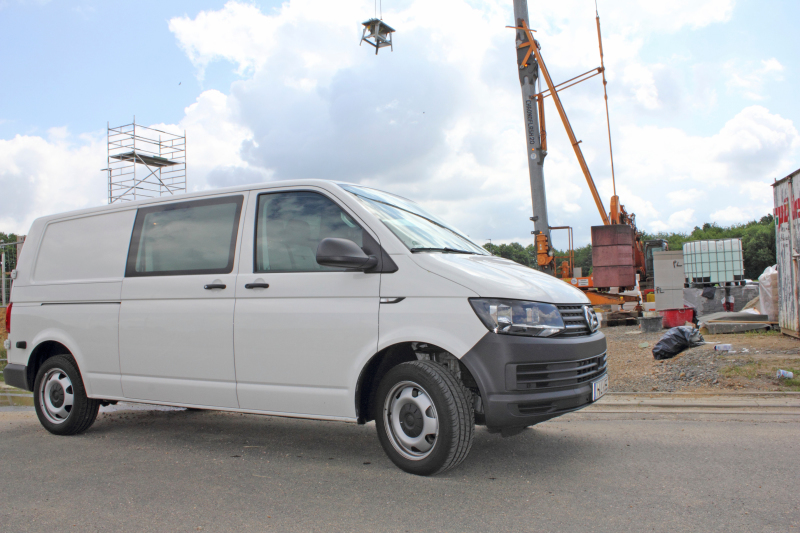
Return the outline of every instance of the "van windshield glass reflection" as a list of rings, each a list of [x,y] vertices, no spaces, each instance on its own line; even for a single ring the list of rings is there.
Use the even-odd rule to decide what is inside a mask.
[[[401,197],[372,189],[349,185],[339,185],[354,196],[379,219],[413,252],[468,253],[466,254],[489,255],[488,252],[460,232],[428,213],[415,203]]]

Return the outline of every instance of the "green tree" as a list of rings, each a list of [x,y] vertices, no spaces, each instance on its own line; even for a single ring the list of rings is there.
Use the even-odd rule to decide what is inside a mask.
[[[6,273],[16,268],[17,252],[17,246],[6,246],[1,248],[5,253],[5,263]],[[0,244],[9,243],[13,243],[18,241],[18,235],[11,233],[7,234],[0,231]]]
[[[735,224],[728,227],[722,227],[715,223],[708,223],[695,227],[691,233],[661,232],[654,234],[643,233],[642,241],[660,239],[667,240],[670,250],[681,250],[684,243],[691,241],[742,238],[744,276],[749,279],[756,279],[766,267],[776,263],[776,248],[774,220],[773,215],[766,215],[760,219],[741,224]],[[483,247],[491,253],[536,269],[536,251],[533,245],[524,247],[517,242],[498,245],[488,244]],[[582,274],[587,277],[592,271],[592,245],[588,244],[574,250],[574,267],[582,267]],[[563,251],[554,250],[556,256],[567,254]]]
[[[735,224],[728,227],[722,227],[715,223],[705,223],[701,226],[696,226],[690,234],[674,233],[658,233],[654,235],[645,234],[642,240],[663,239],[668,241],[670,250],[681,250],[684,243],[692,241],[725,239],[738,238],[742,239],[744,276],[749,279],[756,279],[766,267],[776,263],[776,249],[774,219],[772,215],[768,214],[757,221],[755,220],[742,224]]]
[[[518,263],[532,268],[536,268],[536,256],[534,247],[530,245],[526,248],[514,241],[513,243],[496,245],[490,244],[483,245],[485,249],[494,255],[509,259]]]

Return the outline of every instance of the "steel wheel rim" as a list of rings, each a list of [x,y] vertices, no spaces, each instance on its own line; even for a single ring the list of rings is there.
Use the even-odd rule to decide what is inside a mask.
[[[42,379],[39,391],[39,401],[43,414],[48,421],[54,424],[62,424],[67,420],[74,406],[74,389],[71,380],[63,370],[56,368],[48,371]]]
[[[387,435],[392,445],[399,454],[410,460],[422,460],[431,454],[438,440],[439,426],[436,410],[430,397],[426,390],[416,383],[409,381],[404,381],[395,385],[386,397],[383,412],[383,420]]]

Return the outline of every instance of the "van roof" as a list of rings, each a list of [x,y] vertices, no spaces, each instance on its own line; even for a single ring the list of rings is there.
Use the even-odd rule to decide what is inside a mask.
[[[186,200],[213,195],[217,195],[229,193],[244,192],[255,189],[261,189],[298,186],[315,186],[328,189],[332,185],[336,186],[343,185],[357,185],[339,181],[316,179],[293,179],[291,180],[280,180],[215,189],[210,189],[196,192],[151,198],[143,200],[120,202],[89,208],[58,213],[37,218],[34,222],[39,221],[47,221],[89,214],[109,212],[134,208],[154,204]]]

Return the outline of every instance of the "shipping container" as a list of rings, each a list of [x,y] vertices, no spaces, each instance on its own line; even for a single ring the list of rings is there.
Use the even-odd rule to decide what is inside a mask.
[[[798,292],[798,261],[800,257],[800,169],[774,183],[774,213],[776,232],[776,242],[778,275],[779,313],[778,320],[782,332],[793,336],[800,337],[800,314]]]
[[[683,248],[684,266],[686,283],[692,285],[708,285],[740,282],[744,281],[742,246],[741,239],[734,239],[706,240],[684,243]]]

